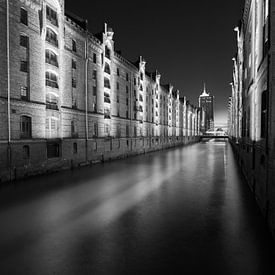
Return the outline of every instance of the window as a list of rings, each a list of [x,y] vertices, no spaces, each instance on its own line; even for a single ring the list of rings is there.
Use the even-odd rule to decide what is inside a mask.
[[[143,82],[143,73],[141,71],[140,76],[140,78]]]
[[[119,94],[117,94],[117,103],[119,103]]]
[[[24,100],[29,100],[29,90],[27,86],[22,86],[20,87],[20,91],[21,99]]]
[[[126,114],[126,118],[129,118],[129,113],[127,109]]]
[[[25,9],[21,8],[20,13],[20,22],[23,24],[27,26],[28,24],[28,13]]]
[[[95,86],[93,86],[93,96],[97,96],[97,87]]]
[[[104,124],[104,132],[106,136],[109,136],[110,134],[110,126],[108,124]]]
[[[57,89],[59,88],[58,84],[57,77],[54,73],[50,72],[47,71],[46,74],[46,86],[52,87],[53,88],[57,88]]]
[[[104,108],[104,118],[109,119],[111,118],[110,113],[110,109],[108,108]]]
[[[58,47],[58,40],[57,35],[52,29],[48,28],[47,27],[46,36],[46,41],[55,46]]]
[[[52,9],[51,8],[47,6],[46,9],[46,16],[47,20],[51,22],[54,26],[58,27],[58,21],[57,12]]]
[[[109,59],[110,59],[110,50],[106,45],[105,47],[105,57]]]
[[[76,77],[74,76],[72,76],[72,87],[75,88],[76,88],[76,84],[77,86],[76,82],[77,84]]]
[[[76,41],[72,39],[72,50],[73,52],[77,52],[77,50]]]
[[[136,78],[134,78],[134,85],[136,85]]]
[[[73,58],[72,61],[72,69],[76,69],[77,68],[76,63],[76,62]]]
[[[52,51],[48,49],[46,49],[45,56],[46,63],[50,64],[56,67],[58,67],[58,59],[56,54]]]
[[[20,35],[20,46],[27,48],[28,48],[29,42],[29,37],[25,35]]]
[[[95,80],[97,79],[97,71],[95,70],[93,70],[92,79]]]
[[[77,142],[73,143],[73,154],[77,154],[77,143],[75,143]]]
[[[111,87],[110,88],[110,83],[109,79],[105,77],[104,80],[104,87],[110,89]]]
[[[23,138],[31,138],[32,136],[31,121],[31,117],[25,116],[21,116],[20,119],[20,137]]]
[[[104,71],[105,73],[110,74],[111,72],[110,71],[110,67],[108,63],[105,63],[105,67]]]
[[[28,72],[28,62],[24,60],[23,59],[20,63],[20,71],[23,72]]]
[[[28,160],[30,157],[30,149],[28,145],[24,145],[23,148],[23,159]]]
[[[93,53],[93,63],[95,63],[96,65],[97,61],[97,57],[96,53]]]
[[[263,91],[261,99],[261,138],[266,138],[267,134],[267,126],[268,122],[267,119],[268,101],[268,91]]]
[[[98,124],[96,123],[94,123],[93,132],[93,137],[97,137],[98,135]]]
[[[60,157],[60,147],[59,143],[52,142],[47,144],[47,158],[55,158]]]
[[[130,87],[126,86],[126,94],[130,93],[129,92],[129,88]]]
[[[46,98],[46,107],[47,109],[58,110],[58,98],[54,95],[50,93],[47,93]]]
[[[129,81],[129,75],[130,74],[126,73],[126,81]]]
[[[118,67],[117,70],[117,76],[120,76],[120,71]]]
[[[104,102],[109,103],[111,103],[110,96],[108,93],[104,92]]]

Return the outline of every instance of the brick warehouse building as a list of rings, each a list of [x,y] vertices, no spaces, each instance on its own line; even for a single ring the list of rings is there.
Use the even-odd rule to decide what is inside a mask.
[[[246,0],[244,10],[243,17],[238,27],[235,28],[237,39],[237,51],[236,55],[233,59],[233,70],[232,93],[229,104],[229,132],[233,146],[235,149],[239,164],[246,179],[250,186],[275,239],[275,86],[275,15],[275,2],[268,0]]]
[[[2,61],[0,72],[0,180],[3,181],[89,163],[101,160],[121,157],[188,143],[196,141],[199,133],[199,109],[193,106],[185,98],[180,98],[179,93],[172,85],[162,85],[160,72],[147,73],[145,60],[141,57],[135,62],[131,62],[122,57],[114,48],[113,31],[105,23],[103,32],[97,35],[91,34],[88,30],[86,21],[66,13],[64,0],[0,0],[0,57]]]

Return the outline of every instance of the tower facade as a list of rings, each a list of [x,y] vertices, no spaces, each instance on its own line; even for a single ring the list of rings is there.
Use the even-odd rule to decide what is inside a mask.
[[[201,112],[201,115],[205,117],[201,117],[201,132],[204,133],[208,131],[214,131],[214,96],[209,93],[206,92],[206,88],[204,84],[204,89],[202,93],[199,97],[199,107],[205,112]]]

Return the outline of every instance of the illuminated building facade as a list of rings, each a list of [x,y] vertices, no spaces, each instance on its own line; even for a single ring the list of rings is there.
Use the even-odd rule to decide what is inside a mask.
[[[208,131],[214,131],[214,96],[209,93],[206,92],[206,88],[204,84],[204,89],[202,93],[199,97],[199,106],[204,112],[201,113],[201,125],[200,129],[202,133],[204,133]]]
[[[252,190],[270,228],[275,238],[275,114],[274,110],[275,102],[275,88],[274,86],[275,74],[274,66],[275,62],[275,43],[274,39],[275,29],[275,2],[267,0],[247,0],[245,3],[243,18],[239,26],[235,29],[237,36],[237,53],[233,60],[233,68],[232,95],[230,99],[229,110],[229,134],[231,137],[232,143],[237,153],[239,163],[244,174]]]
[[[142,56],[135,62],[130,62],[114,49],[114,31],[105,24],[103,32],[94,36],[89,32],[87,21],[65,12],[64,0],[0,0],[0,55],[2,62],[0,69],[0,177],[2,181],[64,168],[146,152],[197,141],[199,120],[197,109],[188,103],[185,98],[180,98],[180,92],[171,85],[162,85],[160,72],[146,72],[146,62]]]

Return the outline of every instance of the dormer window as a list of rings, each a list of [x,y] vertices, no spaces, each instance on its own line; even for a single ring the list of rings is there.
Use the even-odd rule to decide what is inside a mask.
[[[51,24],[52,24],[57,27],[58,27],[58,19],[57,12],[52,9],[51,8],[47,6],[46,9],[46,16],[47,20],[51,22]]]
[[[46,36],[46,41],[55,46],[58,47],[58,40],[57,35],[52,29],[48,28],[47,27]]]

